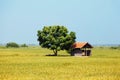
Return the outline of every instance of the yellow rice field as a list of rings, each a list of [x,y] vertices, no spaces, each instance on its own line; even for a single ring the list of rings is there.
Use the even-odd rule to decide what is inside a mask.
[[[94,48],[92,51],[92,56],[88,57],[72,57],[67,54],[66,51],[61,51],[59,52],[59,56],[55,57],[56,56],[45,56],[46,54],[50,54],[53,52],[47,49],[44,49],[40,47],[29,47],[27,48],[0,48],[0,80],[120,80],[120,50],[116,49],[102,48]]]

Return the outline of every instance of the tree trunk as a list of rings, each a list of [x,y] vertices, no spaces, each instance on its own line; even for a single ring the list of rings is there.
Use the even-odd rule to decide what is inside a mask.
[[[54,56],[57,56],[57,49],[53,50],[54,54]]]

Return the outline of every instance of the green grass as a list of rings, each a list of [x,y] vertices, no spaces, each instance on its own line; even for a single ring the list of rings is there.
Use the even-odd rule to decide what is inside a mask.
[[[94,48],[92,51],[92,56],[90,57],[72,57],[64,51],[60,51],[59,54],[60,55],[56,57],[54,56],[44,56],[47,54],[52,54],[52,51],[38,47],[19,48],[2,48],[4,47],[0,48],[0,80],[120,80],[120,50],[115,49],[103,48]]]

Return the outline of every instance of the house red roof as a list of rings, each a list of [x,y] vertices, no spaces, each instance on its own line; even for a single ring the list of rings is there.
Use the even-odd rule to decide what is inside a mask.
[[[94,48],[87,42],[76,42],[71,46],[74,48]]]

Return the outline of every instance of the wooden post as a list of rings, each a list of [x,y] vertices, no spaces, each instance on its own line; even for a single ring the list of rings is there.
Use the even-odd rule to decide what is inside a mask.
[[[86,55],[86,46],[85,48],[85,57]]]

